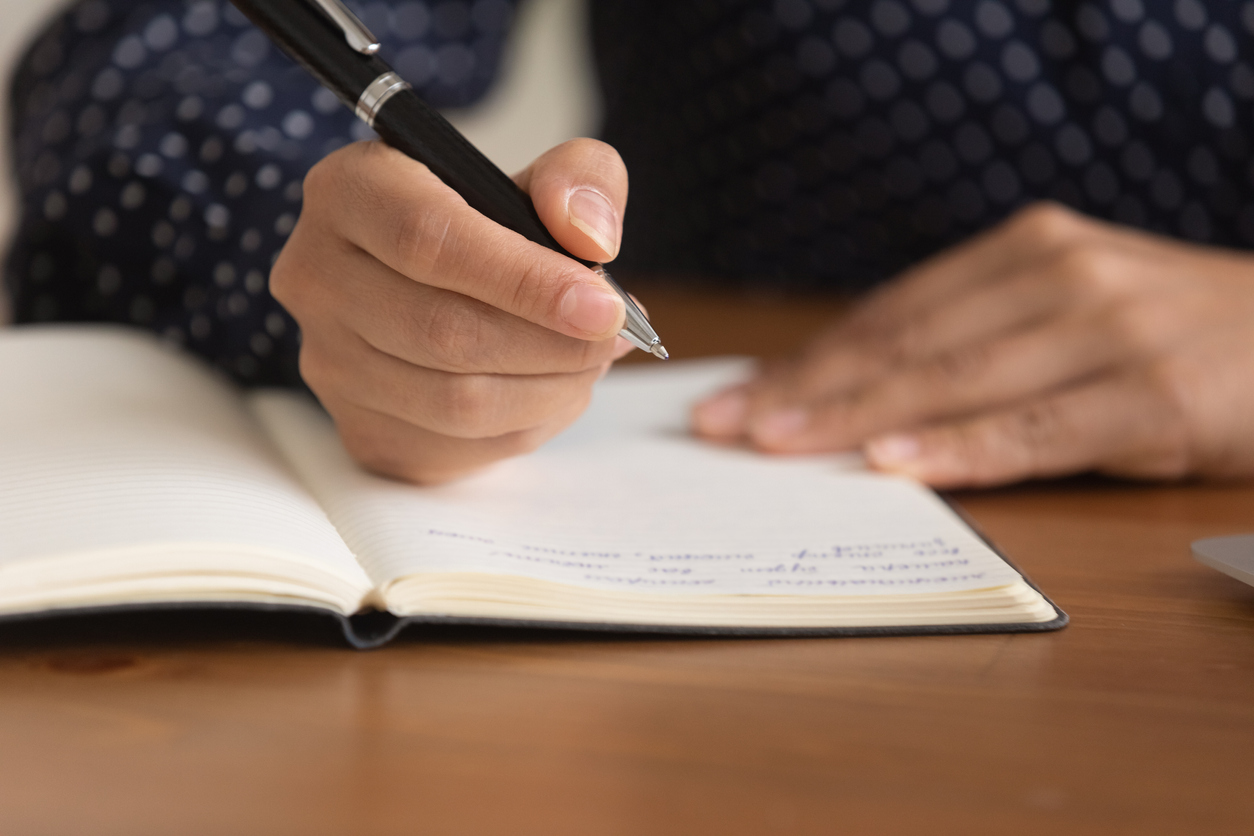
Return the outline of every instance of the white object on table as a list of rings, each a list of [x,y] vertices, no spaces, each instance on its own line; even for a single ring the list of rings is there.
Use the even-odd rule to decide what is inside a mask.
[[[1196,541],[1192,545],[1192,551],[1195,558],[1202,563],[1248,584],[1254,585],[1254,534],[1208,538]]]

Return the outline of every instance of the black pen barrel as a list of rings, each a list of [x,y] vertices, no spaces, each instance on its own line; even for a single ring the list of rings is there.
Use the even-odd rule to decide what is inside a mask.
[[[412,90],[405,90],[388,99],[377,115],[373,127],[387,144],[428,166],[433,173],[462,196],[469,205],[497,223],[522,235],[530,240],[573,258],[550,234],[540,219],[529,196],[507,175],[474,146],[441,115],[422,101]],[[576,259],[589,266],[592,262]]]
[[[233,4],[290,57],[302,66],[343,101],[351,109],[356,107],[358,97],[374,79],[391,70],[387,64],[376,56],[358,53],[347,44],[343,32],[307,0],[232,0]]]
[[[422,163],[482,214],[532,241],[574,258],[555,240],[542,223],[529,196],[410,88],[391,95],[374,115],[372,126],[387,144]],[[342,30],[307,0],[232,0],[233,4],[287,54],[331,90],[350,108],[356,110],[362,93],[380,76],[393,72],[379,57],[356,52],[347,44]],[[593,262],[575,259],[590,267]]]

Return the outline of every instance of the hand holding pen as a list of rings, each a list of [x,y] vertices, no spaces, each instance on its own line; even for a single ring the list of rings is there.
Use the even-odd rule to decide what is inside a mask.
[[[613,148],[592,140],[574,140],[549,151],[511,182],[408,90],[369,49],[374,40],[348,17],[339,22],[305,0],[239,0],[240,9],[366,118],[389,143],[357,143],[325,157],[307,176],[302,215],[271,274],[271,291],[302,326],[301,373],[334,418],[346,447],[363,465],[390,476],[418,482],[440,482],[537,446],[573,421],[588,403],[592,385],[632,345],[666,354],[636,306],[597,267],[617,254],[627,190],[627,173]],[[332,0],[318,0],[322,7],[347,16]]]

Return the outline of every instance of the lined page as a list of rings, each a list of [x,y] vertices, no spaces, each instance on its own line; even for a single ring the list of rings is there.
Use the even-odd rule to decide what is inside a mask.
[[[323,599],[354,610],[371,585],[318,505],[291,476],[249,414],[233,386],[203,366],[146,335],[114,327],[64,326],[0,330],[0,597],[36,593],[51,584],[91,598],[90,584],[115,584],[120,576],[132,579],[114,592],[116,596],[221,597],[233,591],[291,595],[293,583],[316,587]],[[185,590],[167,578],[186,575]],[[162,584],[142,579],[165,575]],[[270,578],[270,584],[240,578]]]
[[[591,407],[575,426],[532,455],[501,463],[484,473],[451,485],[427,488],[403,485],[367,475],[352,464],[323,413],[300,397],[278,393],[255,395],[254,408],[376,583],[382,585],[413,573],[484,573],[510,575],[599,590],[685,594],[885,595],[946,593],[1016,584],[1021,577],[992,551],[932,492],[911,481],[867,472],[856,457],[780,458],[710,445],[688,436],[687,411],[696,398],[747,372],[745,362],[723,360],[636,367],[613,371],[598,387]]]

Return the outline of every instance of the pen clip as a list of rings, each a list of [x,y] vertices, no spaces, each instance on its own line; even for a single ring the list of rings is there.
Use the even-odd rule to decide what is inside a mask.
[[[343,33],[346,41],[353,50],[366,55],[374,55],[378,50],[380,45],[377,39],[341,0],[311,0]]]

